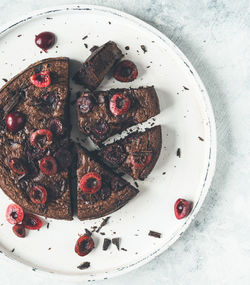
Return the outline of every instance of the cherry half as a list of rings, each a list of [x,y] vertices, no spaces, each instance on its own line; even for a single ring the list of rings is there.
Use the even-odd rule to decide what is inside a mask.
[[[100,189],[102,185],[102,180],[101,175],[95,172],[89,172],[82,177],[80,181],[80,189],[87,194],[93,194],[100,190]]]
[[[91,111],[94,105],[93,98],[93,96],[88,93],[84,93],[79,99],[78,97],[77,104],[78,107],[80,112],[84,114],[85,114]]]
[[[52,142],[52,140],[53,136],[51,131],[47,129],[39,129],[31,134],[30,138],[30,142],[32,146],[37,147],[42,150],[45,150]]]
[[[42,219],[40,219],[35,215],[27,213],[25,213],[23,220],[23,224],[25,228],[32,230],[37,230],[41,228],[43,224],[41,220]]]
[[[124,114],[129,110],[131,103],[130,99],[129,98],[126,94],[122,93],[117,93],[113,95],[110,101],[110,109],[111,113],[115,116],[118,116]]]
[[[175,215],[177,219],[182,219],[188,216],[191,211],[192,207],[192,202],[188,201],[184,199],[179,199],[175,202],[174,209]]]
[[[23,224],[17,224],[12,227],[13,233],[17,236],[21,238],[24,238],[26,234],[25,233],[25,228]]]
[[[41,88],[49,86],[51,83],[51,81],[50,72],[46,70],[36,74],[33,74],[30,78],[31,83],[37,87]]]
[[[16,111],[17,112],[13,112],[7,115],[5,119],[5,122],[8,130],[15,133],[16,132],[20,131],[24,127],[25,123],[25,117],[23,113]]]
[[[40,204],[42,205],[46,203],[47,199],[47,193],[46,189],[43,186],[39,185],[35,185],[31,190],[29,194],[29,196],[32,202],[36,204]]]
[[[6,218],[9,223],[13,224],[17,224],[23,221],[24,215],[23,209],[18,205],[16,204],[11,204],[7,207],[6,214]]]
[[[57,172],[57,164],[55,159],[51,156],[46,156],[42,158],[40,162],[40,165],[39,165],[42,172],[47,175],[55,175]]]
[[[149,153],[136,152],[131,155],[131,162],[134,167],[139,169],[142,168],[143,168],[151,161],[152,155]]]
[[[43,32],[37,35],[36,34],[35,40],[35,44],[44,51],[47,52],[47,50],[51,48],[54,45],[55,41],[55,34],[51,32]]]
[[[75,252],[80,256],[85,256],[91,252],[94,247],[94,242],[92,238],[89,234],[85,234],[79,238],[76,243],[75,248]]]
[[[14,172],[20,175],[26,175],[28,172],[27,168],[22,161],[23,160],[21,160],[17,158],[12,158],[9,163],[9,165],[13,172]]]
[[[133,62],[128,60],[123,60],[125,61],[122,61],[115,67],[113,76],[114,76],[115,79],[121,82],[130,82],[136,79],[138,75],[138,71],[136,66]]]

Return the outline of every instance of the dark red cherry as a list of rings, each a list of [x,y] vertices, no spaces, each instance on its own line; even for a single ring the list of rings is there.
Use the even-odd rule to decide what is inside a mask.
[[[41,88],[49,86],[51,83],[51,81],[50,72],[46,70],[36,74],[33,74],[30,78],[31,83],[37,87]]]
[[[119,81],[124,82],[130,82],[136,79],[138,75],[138,71],[136,66],[133,62],[128,60],[123,60],[125,61],[122,61],[115,67],[113,77]]]
[[[117,93],[113,95],[110,101],[110,110],[113,115],[118,116],[124,114],[129,110],[131,103],[131,102],[127,94],[123,93]]]
[[[32,202],[36,204],[40,204],[42,205],[46,203],[47,199],[47,193],[46,189],[43,186],[39,185],[35,185],[31,190],[29,194],[29,196]]]
[[[55,159],[51,156],[45,156],[45,157],[41,159],[40,164],[41,165],[39,165],[42,172],[47,175],[55,175],[57,172],[57,164]]]
[[[9,163],[9,165],[13,172],[14,172],[20,175],[25,175],[29,172],[28,171],[26,166],[21,159],[16,158],[12,158]]]
[[[25,123],[25,117],[23,113],[16,111],[17,112],[13,112],[7,115],[5,119],[6,125],[8,130],[15,133],[16,132],[20,131],[24,127]]]
[[[126,159],[127,155],[124,150],[123,146],[118,144],[114,144],[106,147],[103,153],[103,156],[106,161],[112,165],[121,165],[124,161]]]
[[[78,107],[80,112],[84,114],[85,114],[91,111],[94,105],[94,100],[92,95],[88,93],[84,93],[79,99],[78,97],[77,104]]]
[[[174,209],[175,215],[177,219],[182,219],[188,216],[192,208],[192,202],[188,201],[184,199],[179,199],[175,202]]]
[[[30,142],[33,147],[36,147],[42,150],[45,150],[52,142],[52,140],[53,136],[51,131],[47,129],[39,129],[31,134],[30,138]]]
[[[17,224],[13,226],[12,229],[15,235],[21,238],[24,238],[25,236],[25,228],[23,224]]]
[[[144,168],[151,160],[152,156],[151,153],[137,152],[136,152],[131,155],[131,162],[134,167],[140,169],[140,168]]]
[[[43,32],[37,35],[36,34],[35,40],[35,44],[40,48],[45,51],[45,52],[53,46],[55,42],[55,34],[54,34],[51,32]]]
[[[76,243],[75,248],[75,252],[80,256],[84,256],[90,253],[94,247],[94,242],[92,238],[89,234],[85,234],[79,238]]]
[[[109,127],[107,122],[105,121],[100,121],[96,123],[95,123],[93,127],[93,131],[95,135],[97,135],[101,136],[106,135],[109,130]]]
[[[62,148],[58,150],[55,155],[56,160],[58,163],[61,169],[63,169],[67,168],[71,165],[72,161],[72,157],[71,153],[66,149]]]
[[[23,218],[24,218],[24,214],[23,210],[19,205],[15,204],[11,204],[7,207],[6,214],[6,218],[9,223],[13,224],[17,224],[21,222],[22,222]]]
[[[102,185],[102,180],[101,175],[95,172],[89,172],[82,177],[80,181],[80,189],[87,194],[93,194],[100,190],[100,189]]]
[[[37,216],[33,214],[25,213],[23,220],[23,224],[25,228],[32,230],[37,230],[41,228],[43,224],[41,220]]]
[[[48,129],[50,129],[55,136],[60,136],[64,134],[65,130],[64,126],[61,120],[57,118],[54,118],[50,120],[48,124]]]

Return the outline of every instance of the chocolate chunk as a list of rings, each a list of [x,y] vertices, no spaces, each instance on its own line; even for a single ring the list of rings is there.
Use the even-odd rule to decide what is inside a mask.
[[[131,47],[127,46],[126,45],[125,50],[129,50],[130,48]]]
[[[190,89],[185,86],[182,87],[186,90],[188,90]]]
[[[181,149],[179,148],[178,147],[176,155],[180,158],[181,156]]]
[[[103,247],[102,249],[105,251],[107,250],[111,243],[111,240],[107,238],[104,238]]]
[[[157,238],[161,238],[161,233],[150,230],[148,234],[150,236]]]
[[[199,136],[199,138],[198,136],[199,140],[204,141],[204,139],[203,138]]]
[[[6,78],[2,78],[2,79],[4,82],[8,82],[8,81]]]
[[[109,216],[104,219],[103,220],[101,224],[96,231],[98,233],[102,228],[103,227],[107,224],[110,218],[110,216]]]
[[[120,250],[120,238],[113,238],[112,241],[113,244],[116,245],[117,249]]]
[[[90,267],[90,262],[84,262],[77,267],[77,268],[81,270],[82,270],[86,269]]]
[[[144,53],[148,52],[147,51],[147,50],[145,46],[146,45],[142,45],[140,46]]]
[[[81,39],[84,40],[88,38],[87,34],[86,36],[85,36]]]

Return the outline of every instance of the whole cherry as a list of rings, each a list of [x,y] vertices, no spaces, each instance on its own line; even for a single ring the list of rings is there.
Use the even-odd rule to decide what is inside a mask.
[[[184,199],[179,199],[175,202],[174,209],[175,215],[177,219],[182,219],[188,216],[190,212],[192,209],[192,205],[193,203]]]
[[[10,113],[6,116],[5,121],[6,125],[8,130],[14,133],[18,132],[19,131],[24,128],[25,122],[25,118],[24,114],[18,111],[16,111],[14,112]]]

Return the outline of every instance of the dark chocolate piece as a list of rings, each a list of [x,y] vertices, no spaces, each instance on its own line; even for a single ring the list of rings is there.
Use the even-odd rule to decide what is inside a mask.
[[[148,234],[150,236],[157,238],[161,238],[161,233],[150,230]]]
[[[103,220],[101,224],[96,231],[98,233],[102,228],[103,227],[107,224],[110,218],[110,217],[111,216],[107,217],[104,219]]]
[[[114,65],[118,61],[123,57],[122,52],[117,46],[115,42],[110,41],[93,51],[92,53],[83,64],[80,70],[75,75],[73,79],[76,83],[82,85],[90,90],[95,90],[100,84],[106,75]]]
[[[90,262],[84,262],[78,266],[76,267],[81,270],[82,270],[86,269],[90,267]]]
[[[116,245],[117,249],[120,250],[120,238],[113,238],[112,241],[113,244]]]
[[[111,240],[107,238],[104,238],[103,247],[102,249],[105,251],[107,250],[111,243]]]

